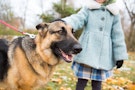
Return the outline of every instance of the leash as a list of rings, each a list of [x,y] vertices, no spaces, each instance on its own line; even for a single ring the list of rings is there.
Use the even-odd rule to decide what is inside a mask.
[[[35,38],[35,35],[33,34],[27,33],[20,30],[19,30],[13,26],[9,24],[2,20],[0,20],[0,23],[12,29],[13,30],[18,32],[24,35],[26,35],[30,37],[31,38]]]

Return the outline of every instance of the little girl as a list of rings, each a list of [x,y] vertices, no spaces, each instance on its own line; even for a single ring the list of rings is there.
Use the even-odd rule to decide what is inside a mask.
[[[106,79],[112,75],[112,71],[113,67],[117,66],[117,68],[120,68],[122,65],[124,60],[128,59],[128,57],[125,43],[124,38],[123,30],[122,30],[119,12],[115,2],[114,0],[92,0],[88,6],[82,8],[78,13],[62,19],[63,20],[68,24],[72,26],[74,30],[78,30],[80,28],[84,27],[84,29],[79,39],[80,42],[83,48],[83,49],[79,55],[75,56],[74,61],[72,65],[72,68],[75,74],[78,78],[78,81],[76,86],[76,90],[84,90],[85,87],[89,79],[91,82],[92,90],[101,90],[102,85],[102,81]]]

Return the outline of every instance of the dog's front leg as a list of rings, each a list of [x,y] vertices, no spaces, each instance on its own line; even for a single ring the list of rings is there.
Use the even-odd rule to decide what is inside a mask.
[[[18,83],[19,77],[16,75],[19,75],[15,73],[17,73],[17,68],[13,68],[16,66],[14,66],[10,68],[8,72],[7,81],[7,86],[8,84],[7,90],[18,90],[18,86],[19,88]]]

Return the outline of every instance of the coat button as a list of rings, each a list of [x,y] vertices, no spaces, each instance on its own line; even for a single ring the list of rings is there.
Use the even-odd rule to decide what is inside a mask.
[[[106,18],[102,17],[101,20],[104,20]]]
[[[104,7],[102,10],[103,11],[105,11]]]
[[[101,31],[104,29],[101,27],[98,29]]]

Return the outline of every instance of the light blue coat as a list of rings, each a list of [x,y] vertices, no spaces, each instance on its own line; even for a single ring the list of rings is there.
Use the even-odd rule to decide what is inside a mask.
[[[109,70],[113,68],[116,64],[116,61],[120,60],[124,60],[128,59],[128,58],[125,41],[124,38],[124,34],[121,25],[120,17],[117,10],[115,12],[114,8],[111,8],[115,5],[102,6],[97,3],[94,4],[97,4],[89,7],[84,7],[76,14],[74,14],[68,17],[62,19],[67,23],[72,26],[75,30],[79,30],[77,29],[84,27],[84,29],[79,39],[80,44],[81,43],[83,50],[79,54],[74,57],[74,61],[79,62],[77,63],[82,63],[95,68],[98,69]]]

